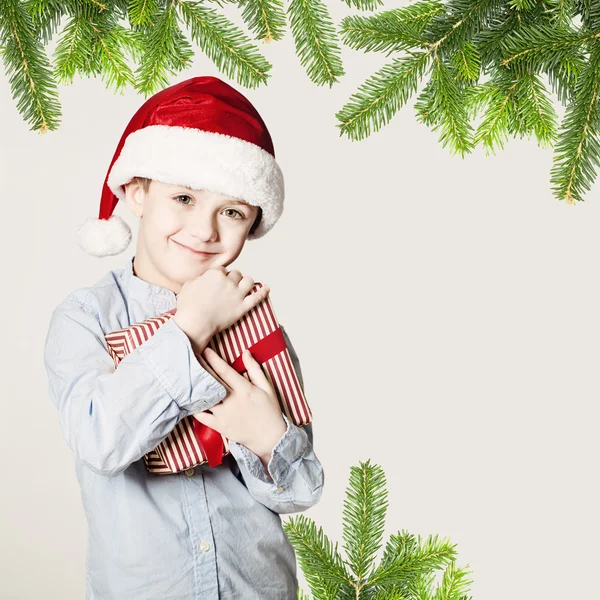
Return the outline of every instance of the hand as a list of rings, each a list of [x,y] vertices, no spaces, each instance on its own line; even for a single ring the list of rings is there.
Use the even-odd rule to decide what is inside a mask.
[[[243,444],[263,460],[270,456],[274,446],[287,429],[275,391],[264,373],[260,364],[254,359],[249,351],[245,350],[242,355],[250,381],[238,372],[208,346],[202,354],[229,392],[225,399],[207,410],[193,415],[197,420],[220,433],[229,439]]]
[[[269,292],[269,287],[263,284],[256,292],[250,293],[255,284],[254,280],[247,276],[243,277],[239,270],[226,271],[225,267],[217,266],[209,269],[197,278],[186,281],[182,286],[177,298],[177,309],[174,318],[178,325],[195,344],[195,353],[201,352],[215,334],[229,327],[255,306],[265,299]]]

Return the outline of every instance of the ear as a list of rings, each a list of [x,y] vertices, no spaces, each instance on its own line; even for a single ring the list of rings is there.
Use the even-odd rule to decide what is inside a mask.
[[[140,182],[136,180],[133,180],[124,185],[126,202],[136,217],[142,217],[143,213],[143,202],[145,195],[143,188]]]

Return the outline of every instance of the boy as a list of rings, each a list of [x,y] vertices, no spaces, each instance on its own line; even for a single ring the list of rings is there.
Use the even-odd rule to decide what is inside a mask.
[[[86,562],[86,600],[293,600],[297,599],[296,556],[281,526],[280,514],[306,510],[319,501],[324,481],[323,469],[313,450],[312,424],[297,428],[281,411],[272,387],[252,355],[244,354],[249,381],[206,347],[209,340],[265,298],[267,286],[249,294],[255,281],[225,267],[239,255],[246,240],[261,237],[274,225],[283,208],[283,179],[266,126],[249,100],[216,77],[197,77],[167,88],[149,99],[132,118],[121,139],[104,183],[99,219],[89,220],[80,230],[79,244],[94,257],[121,253],[131,241],[131,230],[112,210],[121,198],[140,219],[136,255],[93,285],[75,290],[54,309],[47,335],[44,358],[49,379],[49,396],[57,407],[62,431],[73,453],[88,527]],[[159,475],[149,473],[142,458],[171,432],[178,421],[191,414],[230,439],[230,453],[217,468],[203,464],[182,473]],[[115,368],[103,336],[176,307],[177,313]],[[300,383],[304,387],[298,357],[282,328]]]

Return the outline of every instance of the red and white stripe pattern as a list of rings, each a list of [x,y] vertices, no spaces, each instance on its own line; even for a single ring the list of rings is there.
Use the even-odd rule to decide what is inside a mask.
[[[209,342],[209,346],[231,365],[245,350],[279,328],[269,295],[265,299],[228,328],[216,334]],[[207,458],[200,442],[196,437],[193,427],[193,416],[188,416],[181,420],[170,434],[151,452],[144,457],[147,468],[150,472],[158,474],[176,473],[207,462]],[[291,360],[288,349],[284,350],[262,363],[263,371],[275,390],[282,411],[294,425],[303,426],[311,422],[312,415]],[[116,368],[122,358],[146,341],[165,323],[175,314],[176,308],[132,326],[105,335]],[[222,436],[224,448],[223,457],[230,453],[227,437]],[[253,292],[263,285],[259,282],[255,282]],[[242,375],[249,379],[247,372]]]

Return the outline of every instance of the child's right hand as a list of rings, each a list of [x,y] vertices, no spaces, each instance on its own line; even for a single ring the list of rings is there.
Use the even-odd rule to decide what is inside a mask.
[[[183,284],[177,298],[177,310],[174,317],[178,325],[195,344],[201,352],[215,334],[229,327],[255,306],[265,299],[269,292],[269,287],[264,284],[256,292],[249,294],[255,283],[251,277],[242,275],[238,270],[227,271],[224,266],[211,267],[200,276]]]

